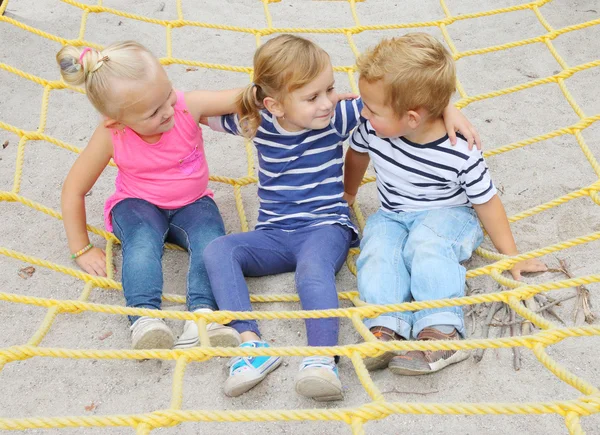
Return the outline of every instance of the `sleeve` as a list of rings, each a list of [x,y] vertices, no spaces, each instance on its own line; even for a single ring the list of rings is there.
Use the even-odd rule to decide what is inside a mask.
[[[458,175],[459,181],[467,196],[472,204],[483,204],[489,201],[497,192],[489,173],[489,169],[480,150],[473,150],[470,157],[466,162],[463,168]]]
[[[357,152],[362,153],[367,153],[369,150],[369,130],[368,121],[363,121],[356,129],[353,134],[350,141],[350,148]]]
[[[336,131],[341,135],[345,137],[348,137],[350,133],[357,125],[360,119],[360,113],[362,110],[363,105],[361,97],[353,100],[340,100],[336,106],[333,121],[333,125]]]
[[[228,133],[234,135],[241,135],[241,130],[239,126],[239,118],[237,114],[230,114],[226,115],[213,117],[208,118],[208,127],[214,131]]]

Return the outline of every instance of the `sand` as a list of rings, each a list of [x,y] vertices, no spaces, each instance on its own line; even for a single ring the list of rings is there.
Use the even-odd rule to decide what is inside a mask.
[[[88,360],[34,358],[7,364],[0,373],[0,418],[91,416],[143,413],[170,407],[174,361]],[[480,364],[471,359],[432,376],[403,379],[383,370],[372,375],[387,400],[398,402],[530,402],[577,399],[581,394],[546,371],[530,351],[522,349],[522,369],[514,371],[512,350],[488,350]],[[564,135],[487,159],[509,216],[597,182],[597,177],[572,135]],[[345,401],[324,405],[299,397],[292,388],[300,357],[291,358],[251,392],[232,400],[220,391],[227,374],[224,358],[187,366],[182,409],[211,410],[333,408],[358,406],[370,401],[347,358],[339,363]],[[463,110],[481,134],[486,151],[574,124],[579,120],[556,84],[548,84],[471,104]],[[557,73],[561,68],[545,46],[539,43],[461,59],[457,63],[459,81],[470,96],[521,84]],[[398,415],[365,424],[366,433],[491,434],[523,432],[529,434],[568,433],[560,416],[430,416]],[[0,202],[0,246],[72,268],[62,222],[18,203]],[[521,252],[536,249],[600,230],[600,208],[585,196],[512,225]],[[73,349],[128,349],[131,345],[126,317],[85,312],[58,315],[41,346]],[[256,44],[254,35],[223,30],[184,27],[173,30],[173,57],[249,67]],[[31,141],[27,143],[20,194],[29,199],[59,211],[61,184],[77,155],[44,141]],[[446,29],[460,52],[538,36],[547,33],[532,11],[527,10],[455,22]],[[0,61],[50,81],[60,77],[53,57],[61,45],[0,21]],[[85,147],[98,117],[84,95],[66,90],[51,92],[45,133],[77,147]],[[83,281],[39,266],[31,278],[23,280],[17,272],[29,264],[0,255],[0,292],[65,300],[80,297]],[[289,0],[269,5],[275,27],[341,27],[355,25],[347,2]],[[0,69],[0,121],[27,130],[38,129],[43,87]],[[11,0],[5,16],[65,38],[78,38],[81,9],[58,1]],[[166,56],[165,28],[105,13],[89,15],[85,39],[101,44],[124,39],[138,39],[160,57]],[[351,433],[344,423],[288,422],[284,423],[188,423],[155,431],[162,434],[216,434]],[[183,1],[183,16],[189,20],[257,28],[267,26],[261,2],[246,0]],[[436,20],[445,16],[436,0],[368,0],[356,6],[362,25]],[[600,385],[600,336],[569,339],[549,348],[549,354],[570,370],[595,385]],[[32,305],[0,302],[0,348],[26,344],[48,311]],[[212,174],[245,177],[247,164],[242,140],[205,130],[206,149]],[[247,84],[248,74],[172,65],[166,69],[177,89],[221,89]],[[552,43],[570,67],[599,59],[600,25],[558,36]],[[556,0],[539,9],[555,29],[600,18],[598,4],[592,0]],[[567,88],[588,117],[600,113],[600,71],[597,66],[575,74],[566,81]],[[592,242],[542,257],[551,268],[564,258],[576,277],[599,272],[598,242]],[[306,344],[304,324],[297,320],[261,322],[262,334],[276,346]],[[105,1],[105,6],[160,19],[177,19],[175,3],[152,0]],[[86,200],[88,224],[103,228],[102,205],[114,187],[115,167],[106,169]],[[182,252],[167,251],[164,260],[166,293],[184,295],[187,256]],[[0,190],[9,191],[13,188],[18,136],[0,129],[0,143],[9,142],[0,152]],[[354,55],[344,35],[338,34],[308,34],[331,54],[334,65],[353,65]],[[211,183],[228,232],[242,231],[230,185]],[[293,274],[248,280],[253,294],[294,294]],[[456,15],[521,4],[515,0],[446,0],[449,10]],[[352,37],[360,51],[386,36],[404,34],[406,30],[363,32]],[[132,428],[30,430],[35,433],[133,434]],[[373,183],[360,190],[361,211],[368,216],[380,207]],[[256,185],[242,188],[244,206],[251,226],[257,221]],[[122,293],[114,290],[94,289],[89,301],[124,306]],[[600,123],[583,130],[583,136],[597,159],[600,155]],[[489,277],[469,280],[470,293],[489,293],[499,289]],[[573,316],[576,298],[556,308],[568,326],[584,324]],[[475,317],[467,318],[470,337],[480,337],[485,307],[478,306]],[[356,279],[345,266],[336,278],[339,291],[356,289]],[[343,319],[339,344],[352,344],[361,340],[349,321]],[[600,434],[600,414],[581,420],[588,434]],[[296,302],[255,305],[260,310],[300,309]],[[528,284],[564,279],[558,272],[525,278]],[[351,86],[346,73],[336,73],[337,89],[349,91]],[[469,269],[490,263],[476,255],[468,264]],[[562,289],[551,294],[558,298],[573,294],[575,289]],[[592,302],[598,303],[599,284],[591,284]],[[439,27],[416,28],[442,38]],[[115,249],[117,275],[120,279],[121,252]],[[178,334],[183,323],[173,321],[169,323]],[[92,242],[105,247],[105,240],[93,235]],[[497,336],[500,328],[492,328],[490,336]]]

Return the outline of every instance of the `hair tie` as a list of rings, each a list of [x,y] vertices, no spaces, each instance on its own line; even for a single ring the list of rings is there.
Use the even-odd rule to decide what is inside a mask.
[[[92,73],[98,70],[104,63],[104,62],[109,60],[109,57],[105,55],[99,60],[90,72],[91,73]]]
[[[84,48],[79,58],[79,63],[82,64],[82,62],[84,55],[88,52],[92,51],[93,50],[89,47],[84,47]]]

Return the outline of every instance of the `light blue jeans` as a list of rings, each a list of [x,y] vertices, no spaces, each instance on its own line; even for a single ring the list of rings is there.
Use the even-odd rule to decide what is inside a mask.
[[[396,304],[404,302],[432,300],[464,296],[466,270],[460,263],[468,259],[483,240],[483,234],[475,211],[470,207],[457,207],[418,212],[388,212],[381,209],[368,219],[361,244],[361,252],[357,262],[358,274],[358,287],[361,299],[369,304]],[[426,327],[444,325],[455,327],[461,335],[465,336],[464,319],[462,307],[435,308],[413,312],[400,312],[386,313],[372,319],[365,319],[365,325],[369,328],[380,326],[387,327],[407,339],[415,337]]]

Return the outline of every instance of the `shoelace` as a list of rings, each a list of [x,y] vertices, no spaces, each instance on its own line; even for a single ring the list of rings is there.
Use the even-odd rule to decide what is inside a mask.
[[[253,356],[244,357],[240,356],[232,357],[227,364],[227,367],[230,367],[232,373],[240,369],[246,365],[251,366],[253,361],[255,357]],[[254,348],[259,347],[254,343],[243,343],[247,346],[241,345],[239,347],[250,348]]]
[[[161,319],[149,317],[140,317],[131,327],[132,330],[135,325],[135,329],[136,328],[142,327],[144,324],[151,323],[152,323],[158,320],[161,321]]]
[[[300,371],[310,366],[311,367],[328,368],[335,371],[336,366],[335,359],[328,357],[320,357],[310,357],[304,358],[301,364]]]

